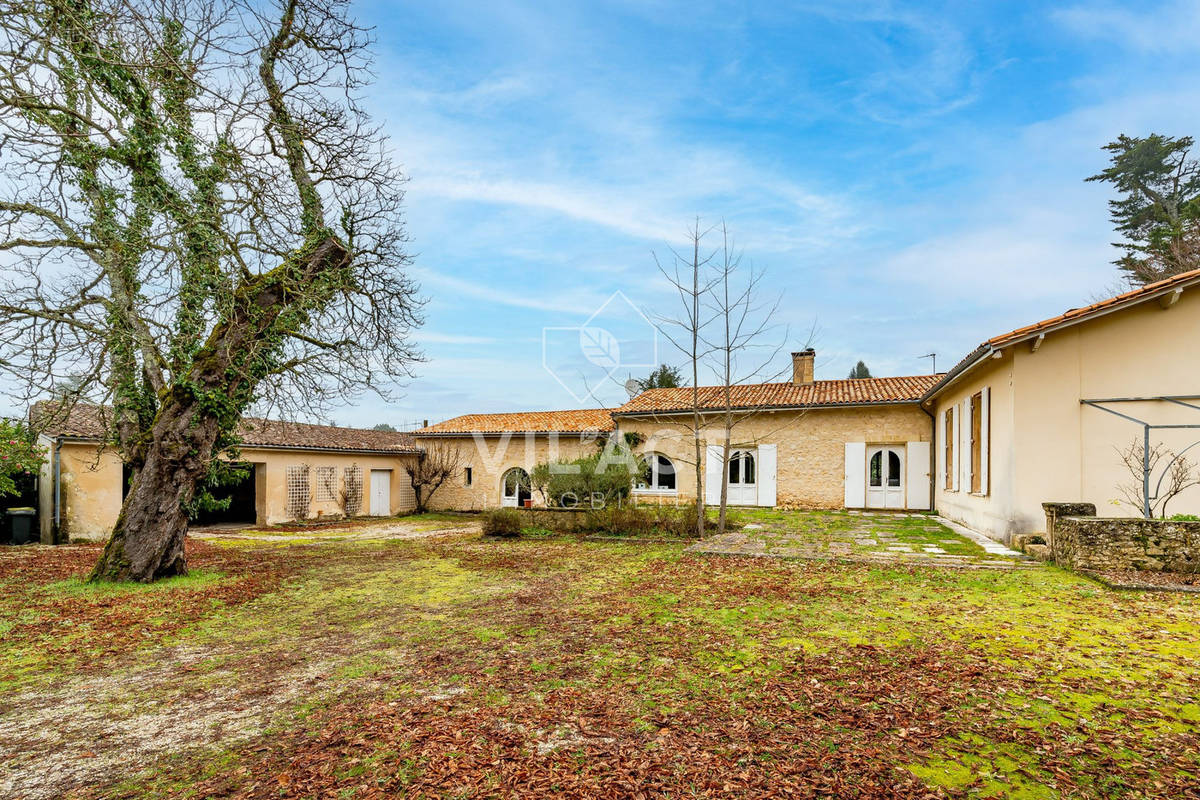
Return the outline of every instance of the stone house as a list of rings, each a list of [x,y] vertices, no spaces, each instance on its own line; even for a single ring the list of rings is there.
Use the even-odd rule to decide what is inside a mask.
[[[920,397],[937,381],[936,376],[826,380],[813,380],[813,350],[793,354],[793,381],[731,387],[732,431],[730,438],[729,502],[739,505],[805,508],[876,508],[929,510],[931,431],[929,416],[919,406]],[[698,466],[706,503],[719,503],[724,459],[723,387],[701,387],[698,398],[701,410],[702,464],[696,465],[691,388],[648,390],[612,412],[621,433],[637,433],[651,468],[635,492],[645,498],[694,500]]]
[[[247,418],[241,426],[240,461],[248,466],[246,478],[236,485],[219,489],[232,499],[227,512],[214,512],[197,520],[201,524],[221,523],[259,525],[348,514],[394,515],[415,508],[412,488],[404,465],[418,458],[420,452],[410,436],[397,433]],[[39,515],[42,541],[48,543],[70,539],[102,539],[108,536],[119,514],[128,483],[128,473],[116,452],[101,445],[106,431],[105,410],[96,406],[76,405],[67,418],[44,425],[39,439],[49,456],[38,480]],[[29,415],[35,424],[52,410],[45,404],[36,404]]]
[[[937,381],[936,376],[819,381],[813,379],[813,350],[793,354],[793,381],[734,386],[730,502],[741,505],[823,508],[847,506],[922,510],[930,508],[931,421],[918,402]],[[437,490],[432,508],[478,509],[540,500],[519,489],[520,481],[537,463],[572,459],[598,451],[596,439],[603,434],[637,434],[638,448],[649,468],[635,483],[634,495],[641,501],[693,502],[696,468],[693,443],[690,389],[652,389],[613,409],[604,409],[461,416],[412,432],[423,447],[454,447],[466,460],[461,477]],[[701,387],[704,492],[708,503],[718,502],[723,451],[722,388]]]

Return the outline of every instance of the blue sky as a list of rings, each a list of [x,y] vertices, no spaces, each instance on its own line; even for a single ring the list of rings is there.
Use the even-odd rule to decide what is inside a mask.
[[[429,358],[392,405],[368,397],[336,414],[342,424],[436,420],[467,412],[585,406],[543,368],[542,329],[578,327],[617,290],[651,315],[673,312],[675,301],[653,265],[698,214],[706,223],[726,219],[749,262],[766,271],[769,290],[784,295],[779,319],[792,329],[783,349],[804,344],[816,325],[817,378],[840,378],[862,357],[876,375],[927,373],[932,350],[945,370],[982,339],[1105,295],[1115,282],[1106,186],[1082,182],[1106,163],[1100,147],[1121,133],[1200,134],[1200,5],[1001,3],[514,3],[441,1],[356,4],[359,20],[377,27],[379,80],[367,99],[408,172],[408,221],[418,276],[429,299],[426,327],[416,335]],[[619,402],[624,394],[615,382],[597,392],[603,402]],[[683,361],[664,346],[663,361]]]

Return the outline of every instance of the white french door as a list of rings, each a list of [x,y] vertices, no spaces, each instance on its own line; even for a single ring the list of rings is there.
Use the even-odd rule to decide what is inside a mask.
[[[755,450],[736,450],[730,453],[728,491],[728,505],[753,506],[758,504],[758,467]]]
[[[531,498],[529,474],[522,468],[512,468],[504,473],[502,477],[501,496],[501,505],[505,507],[523,507],[526,500]]]
[[[899,509],[905,508],[904,448],[900,446],[877,446],[867,448],[867,473],[866,506],[870,508]]]

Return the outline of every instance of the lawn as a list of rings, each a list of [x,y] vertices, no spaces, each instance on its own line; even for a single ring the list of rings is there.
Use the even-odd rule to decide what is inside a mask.
[[[98,553],[94,546],[9,549],[0,554],[0,742],[5,740],[0,795],[18,797],[525,797],[551,794],[572,797],[1196,797],[1200,781],[1200,596],[1120,593],[1054,569],[976,570],[692,555],[680,544],[635,544],[567,539],[492,541],[460,536],[279,544],[189,542],[194,574],[159,586],[94,589],[77,581]]]

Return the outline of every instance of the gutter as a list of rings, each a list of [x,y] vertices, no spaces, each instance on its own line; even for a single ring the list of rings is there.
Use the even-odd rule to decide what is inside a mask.
[[[333,454],[382,455],[419,455],[424,452],[419,448],[387,450],[383,450],[360,448],[335,448],[315,446],[253,444],[244,442],[234,446],[240,449],[294,452],[321,452]],[[94,444],[101,444],[102,440],[96,437],[76,436],[59,436],[54,440],[58,442],[60,447],[63,442]]]
[[[61,449],[64,438],[60,436],[54,438],[53,455],[53,491],[54,495],[53,508],[53,521],[51,535],[52,543],[59,543],[61,527]]]

